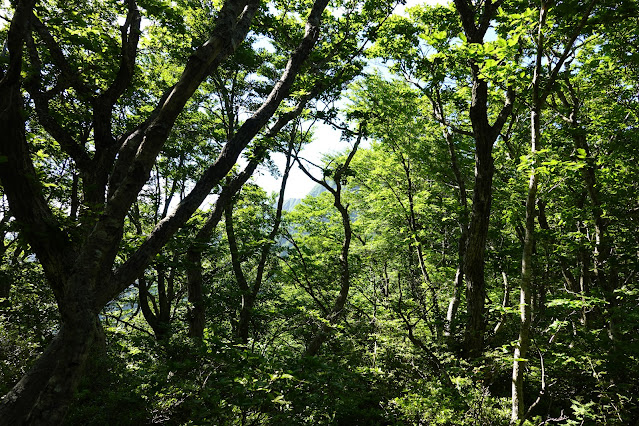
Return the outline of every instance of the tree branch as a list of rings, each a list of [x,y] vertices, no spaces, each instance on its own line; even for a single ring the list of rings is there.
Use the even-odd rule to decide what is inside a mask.
[[[69,86],[74,88],[83,100],[92,100],[96,88],[88,86],[80,77],[76,70],[70,65],[65,56],[62,49],[53,36],[47,27],[35,14],[31,13],[31,21],[33,27],[48,49],[54,64],[57,66],[61,73],[62,78]]]
[[[45,94],[42,90],[42,66],[35,43],[31,35],[29,34],[26,41],[31,64],[35,69],[25,83],[25,87],[34,101],[36,114],[45,131],[55,139],[64,151],[75,163],[79,170],[86,171],[90,170],[91,160],[88,153],[58,121],[52,116],[49,106],[50,94]],[[69,83],[69,79],[61,79],[53,90],[64,90],[66,83]],[[37,19],[34,15],[33,19]]]
[[[209,166],[188,195],[180,202],[175,211],[159,222],[150,236],[142,245],[115,273],[112,289],[103,295],[105,300],[125,289],[146,265],[148,261],[191,216],[210,192],[230,171],[242,151],[272,116],[282,101],[288,94],[303,64],[310,54],[318,38],[321,14],[329,0],[316,0],[307,21],[305,36],[289,60],[282,76],[272,89],[269,95],[262,105],[238,130],[231,140],[229,140],[215,162]],[[133,202],[128,197],[135,197],[139,189],[138,182],[127,175],[122,184],[123,188],[116,190],[105,212],[113,218],[126,213],[123,207]],[[136,185],[135,192],[131,191],[130,185]],[[169,96],[164,105],[172,102]],[[139,174],[139,170],[130,172]],[[140,147],[141,152],[145,149]]]
[[[68,261],[73,252],[69,239],[54,216],[42,194],[37,175],[30,156],[28,143],[26,137],[25,121],[22,109],[23,100],[20,88],[20,74],[22,66],[22,51],[27,36],[29,21],[35,1],[27,0],[18,4],[8,33],[9,67],[0,81],[0,153],[0,179],[12,213],[16,219],[22,234],[29,243],[39,259],[56,298],[60,303],[64,290],[64,281],[70,269]]]
[[[539,99],[543,102],[550,92],[554,84],[560,70],[573,49],[573,45],[574,43],[581,33],[581,31],[588,21],[591,12],[596,4],[597,0],[591,0],[587,7],[583,12],[579,24],[574,29],[574,30],[565,46],[564,50],[556,65],[553,67],[545,88]]]

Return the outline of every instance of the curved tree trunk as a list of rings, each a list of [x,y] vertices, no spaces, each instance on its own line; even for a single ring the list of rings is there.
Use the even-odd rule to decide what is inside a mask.
[[[74,392],[80,381],[93,344],[100,332],[96,327],[98,315],[85,311],[78,313],[75,320],[62,325],[59,332],[33,366],[4,398],[0,406],[0,418],[3,424],[12,425],[28,424],[33,425],[61,424],[72,400]]]
[[[241,296],[240,311],[238,323],[235,333],[240,342],[246,344],[249,336],[249,321],[250,311],[253,307],[254,301],[251,297],[251,292],[241,266],[241,262],[234,229],[233,214],[233,209],[234,203],[230,202],[226,206],[224,210],[226,233],[230,251],[233,269],[236,281],[240,291]]]
[[[501,273],[503,282],[503,286],[504,290],[503,291],[502,303],[501,307],[505,309],[510,306],[510,287],[507,276],[506,272],[502,270]],[[504,312],[500,319],[493,329],[493,335],[496,335],[501,332],[506,321],[507,316]]]
[[[244,170],[223,187],[209,216],[196,235],[195,240],[187,250],[187,281],[189,308],[188,314],[189,330],[189,336],[195,338],[203,338],[205,323],[205,312],[202,269],[202,254],[207,243],[233,197],[241,188],[251,176],[264,157],[266,150],[260,150],[251,160]]]
[[[281,103],[289,94],[299,72],[313,50],[320,33],[321,16],[329,0],[315,0],[309,13],[303,38],[292,52],[283,72],[260,107],[244,122],[173,212],[157,224],[146,240],[120,265],[115,260],[122,238],[125,218],[145,185],[177,118],[200,85],[245,39],[260,4],[257,0],[225,0],[219,10],[207,41],[192,52],[187,60],[176,84],[166,90],[159,102],[137,127],[118,135],[114,134],[113,111],[121,96],[130,88],[136,66],[141,17],[135,1],[127,1],[127,18],[121,29],[122,41],[119,52],[119,67],[109,87],[99,93],[85,88],[81,71],[68,66],[65,52],[33,12],[34,0],[18,0],[8,33],[9,67],[0,76],[0,158],[0,179],[22,237],[28,242],[43,268],[48,284],[55,296],[62,319],[59,332],[33,367],[0,403],[0,421],[10,423],[56,424],[61,422],[80,380],[96,331],[97,313],[142,274],[152,259],[193,214],[213,189],[231,170],[241,153],[269,121]],[[78,224],[68,225],[58,220],[41,191],[41,182],[32,162],[25,133],[26,117],[22,112],[23,91],[25,87],[36,104],[38,117],[34,119],[60,146],[69,160],[75,163],[83,183],[83,203]],[[65,127],[43,107],[42,75],[60,72],[62,80],[69,81],[77,100],[91,110],[95,149],[90,151],[72,136],[78,129]],[[43,48],[52,52],[52,69],[40,67],[37,49],[30,34],[32,30],[37,32]],[[24,44],[29,39],[30,64],[29,83],[22,82]]]
[[[339,260],[340,266],[340,291],[334,302],[333,308],[326,318],[327,322],[322,323],[319,330],[312,339],[305,352],[305,356],[315,356],[320,351],[322,344],[328,339],[331,327],[338,319],[342,314],[347,300],[350,287],[350,279],[349,262],[348,258],[352,233],[348,211],[336,197],[335,205],[340,212],[344,229],[344,239]]]
[[[204,296],[202,278],[202,258],[203,250],[213,231],[219,222],[227,205],[235,194],[240,190],[266,156],[267,150],[265,146],[260,146],[251,158],[245,169],[224,186],[207,220],[197,233],[194,242],[187,250],[187,283],[189,307],[188,312],[189,336],[195,338],[203,338],[205,324],[205,317]],[[302,98],[295,108],[280,115],[275,123],[269,130],[266,136],[273,138],[289,123],[302,113],[308,101],[319,94],[322,86],[318,84],[313,89],[309,95]],[[284,191],[290,165],[288,164],[283,179],[281,190],[281,201],[278,201],[278,217],[281,217],[281,212],[284,200]]]
[[[311,179],[322,186],[333,195],[335,208],[339,211],[344,231],[344,238],[341,249],[339,261],[340,265],[340,290],[334,302],[333,307],[329,313],[325,316],[326,321],[321,324],[319,330],[311,340],[305,352],[305,356],[315,356],[329,336],[331,326],[336,323],[343,313],[349,293],[350,285],[349,254],[352,237],[352,231],[350,217],[348,211],[348,205],[344,206],[342,199],[342,177],[356,153],[365,132],[366,123],[360,123],[357,139],[344,164],[338,167],[334,175],[334,179],[335,189],[324,180],[320,180],[316,178],[303,166],[298,157],[296,159],[302,171]]]

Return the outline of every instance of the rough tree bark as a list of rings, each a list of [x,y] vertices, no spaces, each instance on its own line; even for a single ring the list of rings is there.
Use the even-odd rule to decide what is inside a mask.
[[[491,126],[489,119],[488,81],[481,76],[480,65],[472,59],[470,64],[472,79],[472,96],[469,114],[472,126],[475,143],[475,175],[472,202],[463,262],[463,271],[466,281],[466,296],[468,316],[464,339],[464,351],[466,356],[471,358],[479,356],[483,348],[485,331],[485,320],[484,316],[486,295],[484,269],[485,247],[488,230],[492,195],[492,182],[494,171],[494,163],[492,155],[493,146],[501,130],[512,111],[514,94],[513,89],[508,89],[504,106]],[[480,7],[476,7],[468,0],[454,0],[468,43],[482,44],[486,33],[502,1],[486,2]]]

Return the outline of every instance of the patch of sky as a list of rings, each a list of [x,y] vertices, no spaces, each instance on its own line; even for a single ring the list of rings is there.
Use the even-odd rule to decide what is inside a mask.
[[[352,146],[348,142],[341,139],[341,131],[326,123],[316,122],[313,126],[313,141],[304,146],[299,155],[315,164],[320,164],[325,156],[344,152]],[[291,171],[285,192],[285,198],[303,198],[315,187],[315,183],[309,178],[295,165]],[[262,167],[257,170],[252,179],[268,192],[279,192],[281,183],[281,176],[273,176],[266,167]],[[449,1],[431,0],[425,2],[410,0],[403,4],[399,4],[395,10],[396,14],[407,16],[407,9],[419,4],[432,5],[446,5]],[[373,59],[366,65],[365,73],[375,73],[388,74],[386,66],[379,60]],[[270,157],[277,168],[282,170],[285,163],[285,154],[275,153]],[[344,106],[343,101],[338,101],[337,106]],[[262,41],[259,45],[261,47],[266,42]],[[366,148],[367,144],[363,144],[361,148]],[[319,177],[319,171],[315,169]]]

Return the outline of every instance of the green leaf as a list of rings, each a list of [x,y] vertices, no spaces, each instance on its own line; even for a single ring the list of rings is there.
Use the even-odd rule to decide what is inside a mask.
[[[587,155],[585,149],[581,148],[577,148],[577,157],[581,159],[585,159]]]

